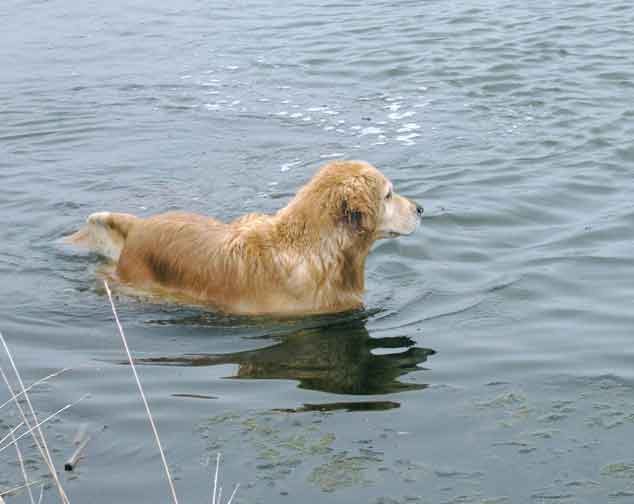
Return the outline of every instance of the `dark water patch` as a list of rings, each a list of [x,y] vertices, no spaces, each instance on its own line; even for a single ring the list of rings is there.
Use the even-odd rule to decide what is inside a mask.
[[[371,338],[364,324],[356,324],[352,326],[335,326],[324,329],[306,329],[276,337],[281,341],[272,346],[232,354],[190,355],[140,358],[135,361],[144,364],[203,367],[233,364],[239,367],[233,378],[244,379],[274,379],[297,380],[301,388],[353,395],[381,394],[424,389],[425,385],[398,382],[399,377],[415,370],[435,352],[430,349],[416,347],[414,341],[406,337]],[[392,352],[376,354],[381,349],[396,349]]]
[[[197,399],[209,400],[218,399],[218,397],[200,394],[177,393],[175,393],[171,395],[173,396],[172,397],[184,398]]]
[[[391,401],[356,401],[354,402],[339,402],[324,404],[305,404],[300,408],[272,410],[287,413],[325,412],[332,412],[340,410],[351,412],[384,411],[394,409],[399,407],[399,403]]]

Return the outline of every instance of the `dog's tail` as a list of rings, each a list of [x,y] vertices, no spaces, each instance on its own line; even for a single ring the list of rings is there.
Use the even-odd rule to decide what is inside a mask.
[[[118,260],[129,232],[134,225],[141,220],[137,217],[131,214],[104,212],[98,212],[90,215],[87,220],[85,225],[78,231],[64,239],[68,243],[87,248],[92,251],[112,260],[117,261]]]

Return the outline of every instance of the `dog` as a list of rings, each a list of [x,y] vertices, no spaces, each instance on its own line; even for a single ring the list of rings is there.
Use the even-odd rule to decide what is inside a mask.
[[[414,202],[395,193],[391,182],[374,166],[362,161],[334,161],[323,166],[286,206],[273,215],[247,214],[227,224],[203,215],[173,212],[142,218],[126,213],[97,212],[89,216],[84,227],[66,239],[71,243],[89,249],[115,262],[115,280],[133,288],[174,294],[195,304],[209,306],[229,314],[291,316],[341,312],[361,308],[363,304],[365,261],[375,240],[414,233],[424,209]]]

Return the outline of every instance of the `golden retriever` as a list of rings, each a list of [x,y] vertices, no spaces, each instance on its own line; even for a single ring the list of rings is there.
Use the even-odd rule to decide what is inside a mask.
[[[116,262],[116,280],[135,288],[166,291],[200,304],[210,305],[226,313],[256,315],[297,315],[338,312],[362,307],[363,302],[365,261],[373,243],[379,239],[413,233],[423,212],[422,207],[394,192],[392,184],[380,171],[368,163],[359,161],[334,161],[323,166],[286,206],[273,215],[247,214],[227,224],[203,215],[173,212],[142,218],[130,214],[101,212],[89,215],[85,227],[67,238],[69,242],[86,247]]]

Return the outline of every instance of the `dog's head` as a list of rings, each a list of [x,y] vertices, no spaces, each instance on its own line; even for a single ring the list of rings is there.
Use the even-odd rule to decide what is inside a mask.
[[[320,224],[320,228],[331,226],[341,228],[351,236],[370,243],[378,239],[411,234],[415,229],[423,212],[423,208],[412,201],[395,193],[392,183],[377,169],[370,164],[360,161],[334,161],[322,167],[312,180],[301,190],[287,208],[301,209],[305,216],[311,215],[307,220]]]

